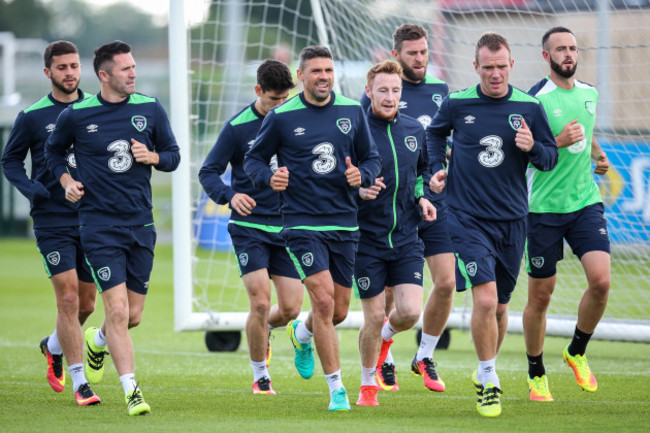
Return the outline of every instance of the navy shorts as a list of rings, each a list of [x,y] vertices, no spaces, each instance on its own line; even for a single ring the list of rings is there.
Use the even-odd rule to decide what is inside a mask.
[[[147,294],[150,276],[153,267],[154,249],[157,237],[154,224],[143,226],[81,226],[81,241],[96,284],[100,292],[107,290],[125,282],[128,289],[139,294]]]
[[[78,280],[86,282],[94,282],[88,265],[85,260],[84,252],[81,245],[80,234],[79,227],[72,226],[70,227],[62,227],[34,229],[38,250],[41,254],[46,272],[49,278],[72,269],[76,269]]]
[[[445,253],[453,253],[453,249],[449,233],[448,220],[448,208],[445,201],[440,201],[432,204],[436,205],[437,217],[433,222],[421,221],[418,226],[418,235],[424,243],[424,257]]]
[[[422,287],[423,281],[424,258],[423,254],[424,246],[420,239],[416,238],[415,242],[391,250],[384,254],[379,251],[359,251],[356,256],[355,271],[355,293],[359,298],[364,299],[375,297],[384,291],[385,286],[393,287],[402,284],[414,284]],[[371,253],[381,253],[374,255]]]
[[[565,214],[549,213],[529,213],[528,218],[528,227],[526,249],[526,269],[529,275],[534,278],[547,278],[555,275],[557,262],[563,259],[563,238],[567,241],[573,252],[579,259],[586,253],[592,251],[602,251],[610,253],[610,244],[607,226],[607,221],[604,214],[604,205],[600,203],[595,203],[575,212]]]
[[[498,294],[498,303],[507,304],[515,287],[524,251],[526,228],[526,218],[509,221],[495,221],[476,218],[459,210],[454,209],[449,212],[449,219],[450,235],[456,251],[456,273],[457,291],[462,291],[480,284],[492,281],[496,282]]]
[[[335,230],[329,231],[316,231],[296,229],[286,229],[282,231],[282,235],[286,242],[287,248],[297,270],[301,280],[320,271],[329,270],[332,276],[333,281],[341,286],[351,288],[353,284],[354,263],[360,234],[358,230],[352,231]]]
[[[279,232],[275,233],[251,227],[239,225],[232,222],[228,226],[228,230],[232,240],[233,246],[237,259],[240,272],[240,276],[252,272],[262,269],[267,269],[270,276],[274,275],[288,277],[298,279],[299,277],[296,268],[287,251],[284,240]]]

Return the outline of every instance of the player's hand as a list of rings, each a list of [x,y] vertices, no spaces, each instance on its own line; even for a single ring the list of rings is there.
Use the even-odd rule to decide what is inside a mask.
[[[270,178],[269,186],[275,191],[284,191],[288,187],[289,177],[289,172],[286,166],[278,168]]]
[[[441,193],[444,188],[445,184],[445,180],[447,176],[447,172],[444,170],[440,170],[431,177],[429,185],[430,190],[436,193]]]
[[[359,196],[364,200],[372,200],[376,199],[381,190],[386,188],[386,186],[383,182],[384,177],[379,177],[381,178],[376,178],[374,185],[368,188],[359,188]]]
[[[610,165],[610,163],[605,153],[606,152],[601,152],[597,158],[594,173],[598,175],[604,175],[608,172]]]
[[[534,144],[532,133],[528,127],[524,118],[522,116],[522,125],[517,131],[515,138],[515,142],[516,146],[524,152],[528,152],[533,148]]]
[[[578,123],[577,119],[569,122],[565,124],[560,134],[556,138],[556,142],[559,148],[567,147],[572,145],[586,138],[583,132],[582,127]]]
[[[60,182],[63,187],[65,191],[65,197],[69,202],[74,203],[78,202],[82,198],[84,194],[84,186],[82,183],[75,180],[67,173],[65,173],[60,177]]]
[[[137,162],[149,165],[157,165],[159,162],[159,155],[155,152],[149,151],[146,145],[132,138],[131,141],[132,142],[131,151],[134,157]]]
[[[349,156],[345,159],[347,168],[345,172],[346,178],[349,185],[353,187],[359,187],[361,184],[361,174],[358,168],[351,163],[351,159]]]
[[[247,216],[251,214],[252,209],[256,206],[255,200],[246,194],[240,193],[236,193],[232,198],[230,202],[231,208],[236,211],[239,215],[243,216]]]
[[[422,212],[422,217],[424,221],[429,222],[434,221],[437,217],[437,211],[435,207],[427,198],[421,197],[418,203],[420,208]]]

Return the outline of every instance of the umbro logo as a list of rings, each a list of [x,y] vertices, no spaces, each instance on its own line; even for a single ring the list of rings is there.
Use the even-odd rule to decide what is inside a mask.
[[[555,109],[553,112],[554,117],[562,117],[562,110],[558,108],[559,109]]]
[[[86,127],[88,133],[92,133],[97,132],[98,128],[98,125],[94,124],[91,124]]]
[[[414,278],[418,280],[421,280],[422,278],[422,274],[419,272],[415,272],[414,274]]]
[[[55,124],[51,123],[49,124],[45,127],[45,128],[48,133],[51,133],[55,128]]]
[[[466,116],[465,117],[465,124],[473,124],[476,122],[474,122],[476,118],[474,116],[470,115]]]
[[[299,136],[304,135],[305,132],[305,128],[299,127],[294,129],[295,136]]]
[[[607,230],[604,228],[600,228],[599,231],[601,235],[607,235]]]
[[[399,103],[399,107],[400,111],[402,109],[406,109],[408,107],[408,103],[405,101],[400,101]]]

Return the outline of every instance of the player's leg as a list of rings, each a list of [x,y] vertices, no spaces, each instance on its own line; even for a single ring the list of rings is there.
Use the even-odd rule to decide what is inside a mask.
[[[304,287],[294,264],[285,247],[285,242],[278,233],[273,240],[274,244],[271,248],[269,271],[275,287],[278,301],[277,304],[272,306],[269,313],[268,322],[270,328],[283,327],[298,316],[301,310],[304,296]]]
[[[546,315],[557,281],[556,268],[557,262],[563,258],[564,236],[566,232],[568,219],[566,215],[552,214],[540,214],[530,213],[528,219],[525,265],[528,275],[528,294],[522,317],[528,367],[528,375],[527,379],[530,399],[534,401],[553,401],[548,385],[548,380],[543,360],[543,351],[546,329]]]
[[[377,396],[377,385],[375,381],[376,364],[379,352],[381,337],[381,329],[384,322],[386,300],[383,291],[368,298],[366,294],[362,295],[361,302],[364,317],[364,321],[359,331],[359,348],[361,363],[361,381],[359,398],[356,404],[366,406],[374,406],[378,405]],[[360,283],[357,277],[357,286]],[[383,282],[379,284],[383,286]]]
[[[253,391],[254,394],[275,394],[272,390],[270,383],[270,376],[267,369],[266,362],[268,339],[268,317],[271,299],[271,295],[269,277],[267,269],[264,268],[242,275],[242,280],[246,289],[249,299],[249,313],[245,327],[249,350],[249,355],[254,376]]]
[[[80,280],[78,282],[79,304],[79,311],[78,315],[79,323],[83,326],[88,318],[94,311],[96,302],[97,288],[94,282],[88,282]]]
[[[575,221],[567,233],[567,240],[573,251],[580,259],[586,274],[588,286],[580,302],[578,309],[578,320],[572,341],[563,352],[563,357],[566,363],[573,369],[578,385],[587,391],[592,392],[597,391],[597,382],[588,364],[585,353],[588,342],[603,314],[608,300],[611,278],[610,245],[606,220],[604,216],[604,207],[602,203],[597,203],[586,207],[576,213]]]
[[[445,390],[444,382],[440,378],[436,370],[436,364],[433,360],[435,349],[444,330],[452,308],[455,288],[455,259],[453,253],[442,253],[425,257],[434,285],[424,306],[422,333],[419,348],[412,362],[411,369],[414,374],[422,375],[426,387],[431,390],[440,392]]]

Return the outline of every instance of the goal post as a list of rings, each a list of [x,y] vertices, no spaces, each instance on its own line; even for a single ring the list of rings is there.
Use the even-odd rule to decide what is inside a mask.
[[[448,82],[451,90],[460,90],[479,82],[472,65],[475,41],[485,31],[496,30],[509,40],[515,65],[510,77],[511,84],[524,90],[549,73],[541,55],[541,35],[552,26],[565,25],[574,31],[580,48],[578,78],[594,84],[600,93],[595,136],[613,164],[607,176],[596,177],[605,203],[612,244],[612,282],[607,310],[593,338],[650,342],[650,87],[646,71],[650,70],[650,6],[629,6],[630,2],[530,0],[413,0],[407,3],[388,0],[231,0],[170,0],[170,54],[171,122],[182,151],[181,167],[173,174],[174,270],[174,322],[176,331],[228,331],[244,329],[249,304],[227,233],[229,209],[207,199],[198,182],[198,171],[225,121],[254,99],[255,71],[263,59],[274,58],[286,62],[295,73],[298,52],[307,45],[322,43],[331,47],[334,56],[337,91],[351,98],[360,99],[367,71],[374,62],[389,58],[394,28],[408,22],[420,24],[429,31],[429,73]],[[578,305],[587,282],[580,263],[567,247],[558,268],[557,284],[548,313],[547,335],[572,336]],[[522,270],[510,306],[509,332],[522,332],[521,316],[527,295],[527,274]],[[457,294],[448,327],[468,329],[471,315],[471,295]],[[363,321],[359,300],[352,299],[348,319],[339,326],[357,328]],[[202,8],[203,21],[189,25],[186,18],[187,7]],[[431,291],[431,280],[426,276],[425,292]],[[303,310],[310,309],[307,299]]]

